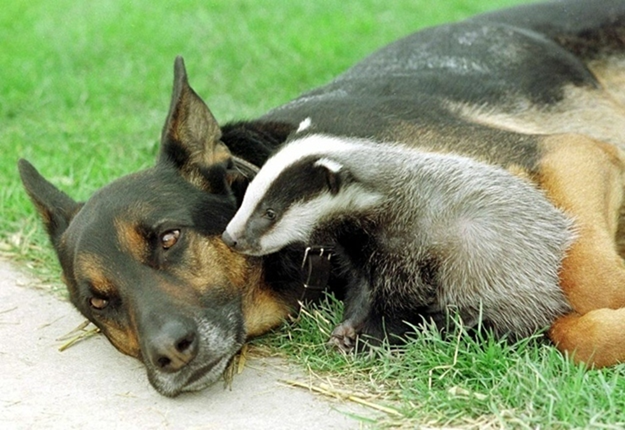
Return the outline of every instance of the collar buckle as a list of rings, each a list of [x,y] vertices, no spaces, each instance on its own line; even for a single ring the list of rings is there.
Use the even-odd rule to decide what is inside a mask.
[[[327,288],[331,270],[331,259],[334,254],[334,246],[310,246],[305,249],[304,256],[302,260],[301,269],[305,274],[305,278],[302,295],[300,299],[300,304],[304,302],[307,298],[310,299],[308,291],[319,292]]]

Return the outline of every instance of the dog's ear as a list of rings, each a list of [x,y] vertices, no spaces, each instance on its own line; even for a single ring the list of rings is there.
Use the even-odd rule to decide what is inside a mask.
[[[201,189],[212,192],[220,192],[223,184],[215,184],[216,176],[215,169],[225,172],[232,167],[233,161],[229,150],[221,140],[221,130],[216,120],[204,102],[189,85],[186,71],[182,57],[177,57],[174,66],[174,81],[172,97],[168,115],[161,135],[161,150],[159,163],[172,163],[180,172],[185,179]],[[223,174],[221,178],[225,181],[230,180],[231,176]]]
[[[59,238],[67,228],[72,219],[82,206],[82,204],[75,201],[46,180],[28,161],[21,159],[18,163],[18,167],[21,178],[26,191],[40,215],[54,247],[57,248]]]

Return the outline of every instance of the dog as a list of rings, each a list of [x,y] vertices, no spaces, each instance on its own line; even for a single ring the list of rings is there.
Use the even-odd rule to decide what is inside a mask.
[[[245,254],[261,256],[277,252],[289,245],[322,244],[335,255],[337,269],[342,271],[346,290],[343,320],[332,332],[330,343],[347,352],[355,347],[357,338],[364,339],[367,345],[404,340],[409,330],[423,322],[433,322],[443,331],[453,312],[468,329],[485,328],[495,336],[519,339],[532,335],[571,310],[559,285],[558,272],[565,253],[573,238],[570,220],[550,203],[539,190],[501,168],[456,155],[435,153],[367,140],[314,134],[296,136],[265,163],[248,187],[241,205],[221,238],[232,248]]]
[[[175,61],[172,100],[162,133],[160,154],[154,167],[121,178],[100,189],[84,203],[75,201],[41,176],[25,159],[18,162],[22,181],[43,222],[59,260],[72,304],[101,330],[118,350],[142,360],[154,389],[168,397],[214,384],[243,342],[280,324],[304,300],[316,300],[324,286],[341,296],[346,289],[316,248],[289,247],[264,257],[246,256],[229,249],[220,236],[238,209],[254,172],[309,117],[319,134],[401,143],[427,151],[461,156],[504,169],[522,181],[532,182],[556,208],[573,220],[576,237],[561,263],[558,281],[572,310],[552,323],[548,335],[560,350],[586,365],[600,367],[625,361],[625,290],[622,150],[625,145],[625,76],[622,72],[625,34],[625,1],[605,0],[598,4],[582,0],[570,0],[528,5],[477,16],[464,21],[422,30],[375,52],[326,85],[309,92],[253,120],[219,125],[202,99],[190,87],[182,58]]]

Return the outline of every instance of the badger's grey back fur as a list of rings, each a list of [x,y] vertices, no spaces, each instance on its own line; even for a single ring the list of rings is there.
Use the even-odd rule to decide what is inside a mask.
[[[288,245],[289,230],[289,211],[317,211],[307,217],[297,216],[298,239],[312,241],[333,235],[332,229],[338,219],[361,223],[375,243],[364,259],[363,273],[369,273],[369,299],[389,318],[394,311],[426,310],[427,314],[442,314],[451,309],[457,310],[467,326],[477,325],[479,318],[498,335],[507,334],[514,338],[525,336],[550,325],[555,317],[568,311],[569,307],[558,283],[558,273],[565,253],[573,238],[572,222],[548,201],[545,196],[530,183],[519,179],[503,169],[458,156],[421,151],[401,146],[380,145],[368,141],[343,139],[313,134],[293,141],[262,169],[249,188],[242,206],[248,213],[235,216],[232,226],[240,232],[250,211],[268,197],[267,191],[293,161],[310,157],[318,163],[329,163],[331,168],[345,169],[353,179],[344,184],[336,195],[327,194],[306,198],[306,189],[301,190],[302,194],[264,235],[276,235]],[[369,196],[360,207],[351,202],[343,204],[343,196],[350,192]],[[310,204],[324,198],[334,204]]]

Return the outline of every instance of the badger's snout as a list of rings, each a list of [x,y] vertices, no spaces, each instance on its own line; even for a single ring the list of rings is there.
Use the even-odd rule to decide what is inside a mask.
[[[233,237],[227,230],[223,232],[222,237],[223,242],[229,247],[233,249],[236,249],[238,244],[236,237]]]
[[[250,238],[248,234],[244,233],[240,235],[225,230],[222,234],[222,239],[225,244],[233,250],[240,253],[252,256],[262,256],[268,253],[264,252],[259,243],[254,237]]]
[[[251,255],[255,255],[256,244],[252,241],[249,241],[245,236],[247,235],[243,234],[242,236],[232,233],[227,230],[225,230],[222,235],[222,239],[225,244],[233,250],[241,253]]]

